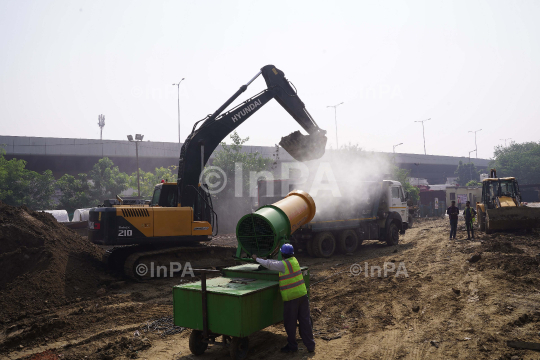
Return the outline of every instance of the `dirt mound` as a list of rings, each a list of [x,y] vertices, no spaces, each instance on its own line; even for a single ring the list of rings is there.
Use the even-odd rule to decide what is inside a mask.
[[[500,269],[513,276],[520,277],[531,274],[538,275],[539,273],[539,265],[536,259],[533,257],[521,255],[514,255],[496,254],[495,256],[485,257],[478,263],[478,270],[493,269]]]
[[[524,251],[516,247],[509,241],[501,241],[495,240],[493,241],[489,241],[484,244],[483,250],[487,252],[497,252],[507,254],[515,253],[516,254],[520,254],[524,253]]]
[[[0,204],[0,274],[0,293],[0,321],[5,322],[44,311],[48,308],[60,305],[73,298],[94,296],[99,285],[99,277],[102,273],[101,259],[103,255],[103,251],[56,221],[51,214],[34,212],[24,207],[16,207]]]

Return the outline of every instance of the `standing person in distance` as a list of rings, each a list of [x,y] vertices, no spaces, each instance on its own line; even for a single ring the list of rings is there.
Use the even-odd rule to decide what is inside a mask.
[[[281,253],[284,260],[280,261],[276,260],[266,260],[258,258],[255,254],[251,257],[257,262],[270,270],[279,271],[279,281],[280,291],[283,301],[283,317],[284,325],[287,335],[287,345],[281,349],[281,353],[298,352],[298,344],[296,340],[296,325],[298,320],[302,340],[309,353],[315,351],[315,344],[313,336],[309,305],[309,300],[307,296],[307,291],[300,266],[297,260],[294,256],[294,247],[290,244],[284,244],[281,248]]]
[[[466,239],[470,240],[472,234],[472,238],[474,241],[474,232],[473,225],[476,213],[474,209],[470,207],[470,201],[466,201],[466,208],[463,210],[463,214],[465,219],[468,238]]]
[[[454,239],[456,238],[457,226],[459,211],[459,210],[455,205],[455,200],[451,200],[451,205],[447,210],[447,214],[449,215],[450,223],[450,240]]]

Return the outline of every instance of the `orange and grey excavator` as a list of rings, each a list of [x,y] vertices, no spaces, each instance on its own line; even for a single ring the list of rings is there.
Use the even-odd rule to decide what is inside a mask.
[[[181,148],[178,171],[178,179],[176,183],[165,183],[156,185],[150,205],[119,205],[91,209],[89,216],[89,240],[96,244],[108,246],[133,245],[141,245],[137,247],[125,247],[116,252],[113,262],[118,263],[125,262],[124,270],[129,276],[138,277],[133,273],[143,257],[166,253],[179,244],[207,241],[217,233],[217,215],[213,209],[211,196],[200,183],[200,176],[211,154],[225,138],[229,134],[271,100],[275,99],[300,125],[309,135],[304,135],[298,130],[281,139],[280,144],[292,157],[299,161],[306,161],[320,158],[324,154],[327,139],[325,131],[319,128],[298,96],[296,90],[285,77],[284,73],[272,65],[266,65],[246,84],[241,86],[239,90],[212,114],[195,123],[191,132]],[[266,89],[230,110],[223,112],[261,74],[268,85]]]

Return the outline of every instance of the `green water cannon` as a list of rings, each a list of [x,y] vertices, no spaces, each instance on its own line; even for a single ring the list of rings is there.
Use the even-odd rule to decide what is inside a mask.
[[[284,199],[270,205],[263,206],[253,213],[248,214],[242,217],[237,224],[236,235],[238,243],[238,247],[236,257],[239,260],[249,260],[253,254],[263,258],[277,256],[281,261],[281,254],[279,250],[284,243],[288,242],[291,235],[303,225],[311,221],[315,215],[316,211],[315,203],[312,197],[306,192],[299,190],[291,191]],[[246,253],[248,258],[241,258],[242,252]]]

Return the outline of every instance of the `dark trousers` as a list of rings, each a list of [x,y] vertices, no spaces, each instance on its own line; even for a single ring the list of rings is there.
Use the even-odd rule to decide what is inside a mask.
[[[284,302],[284,311],[283,313],[284,325],[287,335],[288,347],[294,350],[298,349],[298,345],[296,339],[296,332],[297,320],[299,324],[300,334],[304,344],[308,350],[314,350],[315,346],[311,325],[309,301],[306,295],[296,299]]]
[[[466,220],[466,226],[468,237],[469,238],[470,238],[472,234],[472,238],[474,238],[474,230],[472,220],[468,219],[470,220]]]
[[[451,226],[450,233],[450,238],[454,238],[456,237],[457,227],[458,219],[450,219],[450,228]]]

